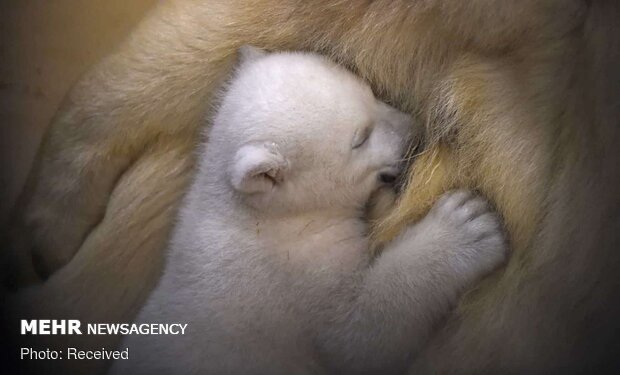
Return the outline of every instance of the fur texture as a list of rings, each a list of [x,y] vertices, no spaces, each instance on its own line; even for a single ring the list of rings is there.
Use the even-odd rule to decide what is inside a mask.
[[[434,327],[467,286],[501,264],[507,252],[498,217],[490,212],[487,202],[467,192],[450,193],[418,224],[410,227],[373,260],[363,213],[373,191],[386,188],[385,180],[394,180],[413,125],[410,117],[376,100],[369,87],[350,73],[318,55],[284,53],[264,55],[246,46],[243,61],[223,98],[204,149],[199,153],[199,169],[181,208],[179,222],[173,232],[163,276],[135,322],[140,323],[183,321],[189,326],[186,336],[126,336],[120,347],[129,349],[130,358],[115,361],[113,374],[194,373],[225,374],[403,373]]]
[[[429,135],[424,153],[411,168],[410,182],[397,207],[376,232],[380,241],[392,238],[406,223],[422,216],[443,191],[456,186],[478,189],[493,202],[505,221],[514,253],[505,273],[491,278],[468,296],[416,362],[413,372],[515,372],[582,371],[616,364],[619,288],[616,273],[618,266],[618,137],[620,61],[619,5],[614,1],[530,0],[510,3],[488,0],[462,1],[243,1],[178,1],[161,4],[117,51],[86,75],[73,89],[47,135],[15,216],[11,251],[17,283],[31,281],[50,275],[45,281],[10,297],[10,314],[112,321],[129,321],[158,276],[162,249],[175,207],[192,167],[191,151],[204,106],[229,69],[239,45],[252,44],[275,50],[289,49],[318,51],[345,65],[370,82],[381,98],[424,121]],[[115,338],[108,337],[80,337],[84,348],[111,344]]]

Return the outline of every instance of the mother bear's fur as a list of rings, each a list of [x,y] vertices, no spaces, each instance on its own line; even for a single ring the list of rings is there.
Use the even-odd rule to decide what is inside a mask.
[[[464,2],[444,0],[414,1],[189,1],[175,0],[160,5],[129,38],[123,46],[85,75],[70,93],[49,130],[14,217],[9,250],[13,283],[32,285],[8,296],[9,320],[33,316],[64,319],[75,317],[85,322],[131,320],[159,275],[163,248],[175,208],[192,169],[194,147],[206,104],[231,67],[237,47],[247,43],[270,49],[303,49],[324,53],[369,81],[379,96],[424,121],[428,134],[424,151],[411,168],[410,181],[397,208],[376,228],[377,240],[389,239],[406,223],[420,217],[442,192],[453,187],[476,188],[493,201],[505,220],[514,253],[504,273],[488,279],[464,299],[459,308],[419,358],[411,373],[480,372],[583,371],[595,367],[616,365],[620,289],[616,274],[619,264],[619,185],[618,120],[620,116],[620,5],[612,1],[527,0],[516,3],[482,0]],[[81,349],[115,345],[116,336],[46,336],[48,347],[65,347],[65,339]],[[92,370],[102,365],[94,361],[53,362],[44,366],[75,366],[75,370]]]

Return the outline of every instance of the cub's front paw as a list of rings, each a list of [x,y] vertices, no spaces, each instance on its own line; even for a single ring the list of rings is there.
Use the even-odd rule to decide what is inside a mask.
[[[507,253],[507,245],[499,216],[492,209],[485,199],[469,191],[463,190],[449,192],[442,196],[431,210],[425,220],[429,229],[444,240],[445,246],[453,250],[451,251],[455,268],[459,269],[473,277],[480,276],[491,271],[506,261]]]

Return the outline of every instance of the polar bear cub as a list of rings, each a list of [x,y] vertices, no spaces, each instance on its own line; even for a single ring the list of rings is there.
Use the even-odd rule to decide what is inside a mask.
[[[121,348],[129,348],[129,360],[116,360],[112,372],[132,374],[230,374],[381,373],[404,370],[427,338],[432,328],[453,306],[462,290],[501,263],[507,253],[499,222],[484,200],[464,191],[445,194],[425,218],[406,230],[374,259],[371,254],[363,211],[372,193],[394,181],[413,126],[410,117],[376,99],[367,85],[353,74],[317,55],[302,53],[265,53],[245,46],[241,63],[222,97],[204,148],[200,150],[198,172],[185,198],[171,241],[163,276],[138,317],[137,323],[187,323],[185,336],[126,336]]]

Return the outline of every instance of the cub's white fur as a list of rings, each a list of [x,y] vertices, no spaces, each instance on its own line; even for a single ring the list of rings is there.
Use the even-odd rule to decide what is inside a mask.
[[[354,75],[316,55],[296,53],[265,54],[247,47],[244,58],[225,94],[200,158],[197,176],[186,197],[171,242],[164,274],[136,321],[152,323],[188,323],[185,336],[127,336],[121,347],[129,347],[130,359],[114,362],[113,373],[212,373],[267,374],[388,372],[404,370],[437,321],[446,313],[466,286],[498,265],[505,258],[505,246],[496,215],[490,212],[485,201],[464,190],[444,196],[423,220],[404,231],[376,259],[372,259],[362,213],[370,197],[397,173],[399,161],[406,147],[411,118],[374,98],[370,88]]]

